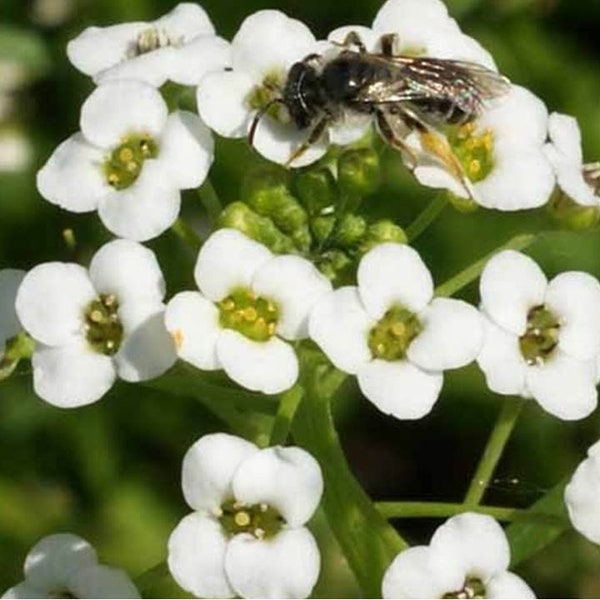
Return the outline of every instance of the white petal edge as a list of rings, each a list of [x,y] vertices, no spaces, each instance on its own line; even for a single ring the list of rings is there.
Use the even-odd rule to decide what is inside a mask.
[[[565,489],[564,497],[570,520],[574,528],[593,543],[600,544],[600,463],[597,456],[590,455],[578,465]]]
[[[71,579],[70,586],[76,598],[136,599],[142,597],[131,579],[124,570],[106,565],[100,565],[96,564],[87,566],[82,569],[77,571]]]
[[[494,599],[532,599],[536,598],[535,594],[522,578],[512,573],[507,571],[498,575],[494,576],[491,580],[486,583],[486,597]]]

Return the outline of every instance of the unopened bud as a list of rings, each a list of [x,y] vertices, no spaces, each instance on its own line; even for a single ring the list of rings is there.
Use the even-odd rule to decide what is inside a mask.
[[[600,222],[600,210],[598,206],[585,206],[577,203],[569,197],[558,187],[552,195],[550,200],[547,205],[547,209],[552,219],[562,226],[572,230],[582,230],[594,227]]]
[[[295,172],[293,189],[298,198],[307,210],[310,215],[317,215],[322,210],[335,204],[338,197],[335,180],[330,170],[326,168],[314,168],[310,167]]]
[[[338,183],[341,192],[351,197],[363,197],[372,193],[379,187],[381,180],[380,160],[376,152],[370,148],[360,148],[356,149],[351,149],[343,153],[338,160]]]

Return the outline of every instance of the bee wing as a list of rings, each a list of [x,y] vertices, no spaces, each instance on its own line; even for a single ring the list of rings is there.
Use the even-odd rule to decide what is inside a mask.
[[[375,59],[388,70],[389,76],[381,79],[366,87],[358,94],[358,100],[367,103],[375,103],[416,102],[429,99],[448,99],[467,112],[476,114],[480,112],[485,101],[500,96],[508,91],[510,84],[505,77],[477,63],[444,59],[404,57],[386,57],[378,55]]]

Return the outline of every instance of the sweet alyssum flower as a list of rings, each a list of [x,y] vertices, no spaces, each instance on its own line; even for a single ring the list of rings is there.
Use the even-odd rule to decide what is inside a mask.
[[[144,81],[158,87],[168,80],[185,85],[198,85],[206,73],[226,67],[229,62],[229,46],[226,41],[216,36],[214,28],[207,14],[197,3],[180,3],[172,11],[152,22],[135,22],[103,27],[89,27],[67,44],[67,55],[74,66],[84,73],[93,77],[98,82],[117,79]]]
[[[184,360],[203,370],[224,369],[228,376],[243,387],[270,394],[279,393],[293,386],[298,376],[298,359],[289,341],[307,338],[307,321],[310,310],[320,297],[331,290],[331,284],[311,263],[300,257],[288,255],[275,256],[264,246],[231,229],[222,229],[213,234],[205,243],[199,253],[194,273],[199,290],[179,293],[168,303],[165,319],[166,325],[175,342],[178,355]]]
[[[23,279],[16,298],[16,311],[23,326],[37,343],[32,359],[35,391],[41,398],[54,405],[66,408],[81,406],[96,401],[108,391],[117,377],[133,382],[154,378],[165,372],[176,360],[172,341],[164,326],[164,307],[165,283],[154,253],[137,243],[125,240],[116,240],[101,247],[92,258],[89,270],[72,263],[51,262],[35,266]]]
[[[305,526],[319,504],[323,488],[323,482],[319,465],[311,455],[297,447],[275,447],[259,450],[255,445],[235,436],[219,433],[202,437],[188,451],[183,461],[182,484],[185,500],[194,511],[180,522],[170,537],[168,562],[171,573],[181,587],[199,597],[290,598],[305,598],[309,596],[318,576],[320,565],[320,554],[313,536]]]
[[[443,384],[443,371],[463,366],[474,360],[481,346],[482,328],[480,316],[475,308],[460,300],[433,297],[434,290],[431,274],[416,251],[404,244],[386,243],[377,246],[365,255],[360,262],[357,275],[358,287],[342,287],[324,297],[313,309],[309,323],[309,335],[321,348],[338,369],[356,375],[362,393],[382,411],[401,419],[418,419],[429,413],[437,399]]]
[[[600,441],[588,448],[587,457],[578,466],[566,488],[564,497],[570,520],[574,528],[591,541],[600,545]]]
[[[555,186],[555,176],[544,151],[548,125],[548,114],[543,102],[523,87],[512,85],[507,93],[491,102],[481,115],[474,121],[452,129],[447,137],[451,148],[470,184],[474,201],[483,207],[505,211],[529,209],[545,205]],[[461,182],[443,165],[439,164],[429,153],[423,152],[420,157],[414,174],[422,184],[436,188],[443,188],[462,198],[468,198],[468,194]],[[410,143],[418,146],[418,139],[414,136]]]
[[[600,172],[598,164],[584,164],[581,143],[581,133],[576,118],[567,115],[556,113],[552,113],[549,118],[548,130],[550,141],[545,147],[545,152],[555,171],[558,185],[567,197],[579,205],[588,206],[600,206]]]
[[[0,272],[0,364],[6,349],[6,343],[21,332],[22,328],[15,310],[15,301],[18,288],[22,281],[26,271],[15,269],[2,269]]]
[[[596,361],[600,348],[600,285],[594,277],[584,272],[564,272],[548,282],[543,272],[532,259],[516,251],[507,250],[496,255],[487,264],[480,279],[481,310],[485,317],[485,340],[477,361],[485,376],[490,389],[501,394],[532,397],[548,412],[564,420],[583,419],[594,410],[597,404],[596,377]]]
[[[31,550],[24,561],[24,581],[5,592],[2,598],[141,598],[139,592],[129,577],[123,570],[98,563],[97,555],[94,549],[87,541],[73,534],[63,533],[48,536],[39,541]]]
[[[387,570],[383,578],[382,589],[384,598],[534,598],[534,593],[520,577],[508,571],[510,556],[509,545],[503,530],[495,520],[488,516],[468,512],[450,518],[436,530],[428,546],[414,546],[400,553]]]
[[[246,18],[231,42],[232,62],[232,71],[207,75],[198,91],[197,97],[198,111],[204,121],[215,131],[225,137],[238,138],[248,135],[250,124],[256,113],[274,98],[280,98],[289,69],[295,63],[315,51],[316,41],[309,29],[301,22],[275,10],[261,10]],[[268,159],[280,163],[286,163],[294,151],[306,138],[306,131],[299,131],[281,106],[276,104],[261,121],[256,131],[253,142],[255,149]],[[322,142],[314,145],[292,163],[295,167],[312,163],[325,153],[326,147]]]
[[[171,226],[178,216],[181,202],[180,190],[194,188],[204,181],[213,160],[213,140],[210,132],[197,115],[186,111],[168,112],[167,105],[158,91],[147,83],[124,81],[101,84],[86,100],[81,110],[80,131],[59,145],[37,175],[38,190],[48,201],[70,211],[82,213],[97,210],[105,226],[118,236],[137,241],[144,241],[157,236]]]

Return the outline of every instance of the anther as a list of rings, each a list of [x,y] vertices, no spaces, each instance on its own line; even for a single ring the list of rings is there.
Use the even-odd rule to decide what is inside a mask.
[[[244,511],[240,511],[235,514],[234,520],[236,524],[240,527],[245,527],[249,525],[251,521],[250,515],[246,512]]]

